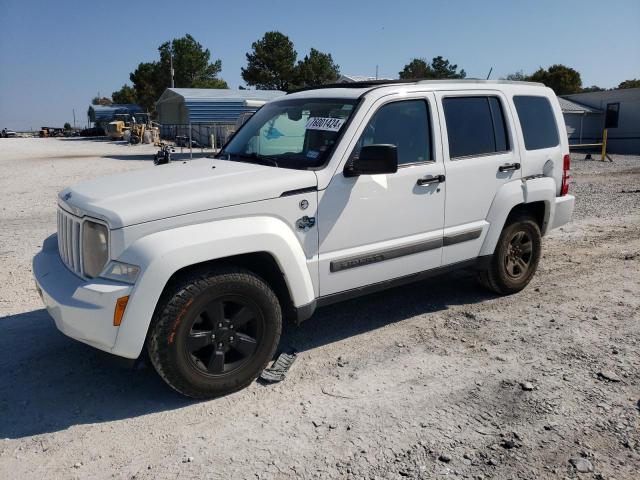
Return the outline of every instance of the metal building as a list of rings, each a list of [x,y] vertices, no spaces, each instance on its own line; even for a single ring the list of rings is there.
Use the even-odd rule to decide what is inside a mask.
[[[604,112],[599,109],[589,107],[558,96],[558,99],[563,115],[570,145],[593,143],[599,142],[601,138],[604,118]],[[594,135],[598,137],[596,141]]]
[[[608,127],[607,146],[607,151],[611,153],[630,154],[640,154],[640,88],[633,88],[573,94],[563,96],[560,101],[568,131],[570,143],[597,143],[602,141],[602,135],[605,125],[606,110],[617,112],[614,125]]]
[[[255,111],[263,103],[285,94],[285,92],[274,90],[247,90],[213,89],[167,88],[155,104],[159,123],[166,124],[227,123],[234,124],[240,115],[245,112]]]
[[[142,113],[143,111],[142,106],[135,104],[113,104],[108,106],[96,105],[91,105],[88,110],[89,121],[94,123],[97,126],[106,124],[114,120],[116,114],[128,114],[132,115],[136,113]]]
[[[274,90],[247,90],[213,89],[167,88],[155,104],[162,138],[174,140],[191,138],[195,145],[220,147],[235,130],[238,118],[245,113],[254,112],[268,101],[284,95],[285,92]]]

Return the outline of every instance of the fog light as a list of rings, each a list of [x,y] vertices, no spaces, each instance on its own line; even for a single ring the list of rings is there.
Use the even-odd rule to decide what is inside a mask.
[[[128,302],[129,296],[125,296],[117,299],[115,307],[114,313],[113,326],[120,326],[126,307]]]

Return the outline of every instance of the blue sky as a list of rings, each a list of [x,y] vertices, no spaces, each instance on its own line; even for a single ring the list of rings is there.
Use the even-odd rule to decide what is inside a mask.
[[[622,80],[640,77],[640,1],[543,0],[537,1],[377,1],[325,0],[318,2],[280,0],[258,1],[150,1],[116,2],[0,0],[0,128],[26,129],[43,125],[60,126],[66,121],[71,122],[74,107],[78,125],[86,125],[86,112],[91,98],[98,93],[108,96],[122,85],[140,61],[151,61],[157,59],[157,48],[163,41],[190,33],[223,62],[222,76],[233,89],[242,83],[240,68],[245,65],[245,55],[254,41],[270,30],[279,30],[291,38],[300,57],[312,47],[332,54],[344,74],[374,75],[377,63],[381,76],[396,77],[404,64],[414,57],[444,56],[465,69],[469,77],[485,77],[492,66],[494,79],[519,70],[527,72],[556,63],[565,63],[581,72],[584,86],[615,87]]]

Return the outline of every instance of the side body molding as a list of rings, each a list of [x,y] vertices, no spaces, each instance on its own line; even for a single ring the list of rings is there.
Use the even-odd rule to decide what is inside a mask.
[[[119,260],[141,266],[141,272],[126,309],[112,353],[129,358],[138,358],[143,346],[153,310],[167,282],[176,271],[194,264],[245,253],[266,252],[272,255],[283,273],[295,306],[302,306],[314,301],[315,295],[303,249],[291,228],[282,221],[273,217],[256,216],[221,220],[177,228],[151,234],[136,241],[120,256]]]
[[[541,201],[545,202],[545,216],[542,231],[543,236],[553,218],[555,203],[556,184],[554,179],[549,177],[538,177],[519,181],[515,181],[504,184],[497,193],[492,203],[487,217],[490,227],[479,254],[480,256],[493,254],[505,222],[511,210],[517,205]]]

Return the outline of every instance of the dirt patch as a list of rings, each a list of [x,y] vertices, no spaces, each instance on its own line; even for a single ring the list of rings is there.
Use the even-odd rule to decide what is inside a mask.
[[[0,476],[4,478],[349,478],[637,478],[640,462],[640,196],[618,193],[640,184],[639,157],[615,156],[612,165],[573,158],[574,192],[578,198],[575,221],[545,237],[540,268],[530,287],[515,296],[497,297],[479,289],[471,274],[456,273],[325,308],[300,327],[286,326],[281,347],[300,352],[284,383],[265,386],[257,384],[227,397],[207,402],[191,402],[170,391],[148,366],[129,372],[113,366],[101,354],[58,333],[42,306],[31,280],[30,259],[55,227],[55,194],[63,187],[81,179],[136,168],[152,168],[149,162],[95,158],[122,153],[121,146],[92,142],[58,142],[73,146],[54,156],[79,155],[73,147],[87,152],[86,162],[60,162],[37,168],[20,162],[18,152],[0,160],[0,168],[13,173],[0,179],[0,316],[0,438]],[[61,148],[51,139],[51,149]]]

